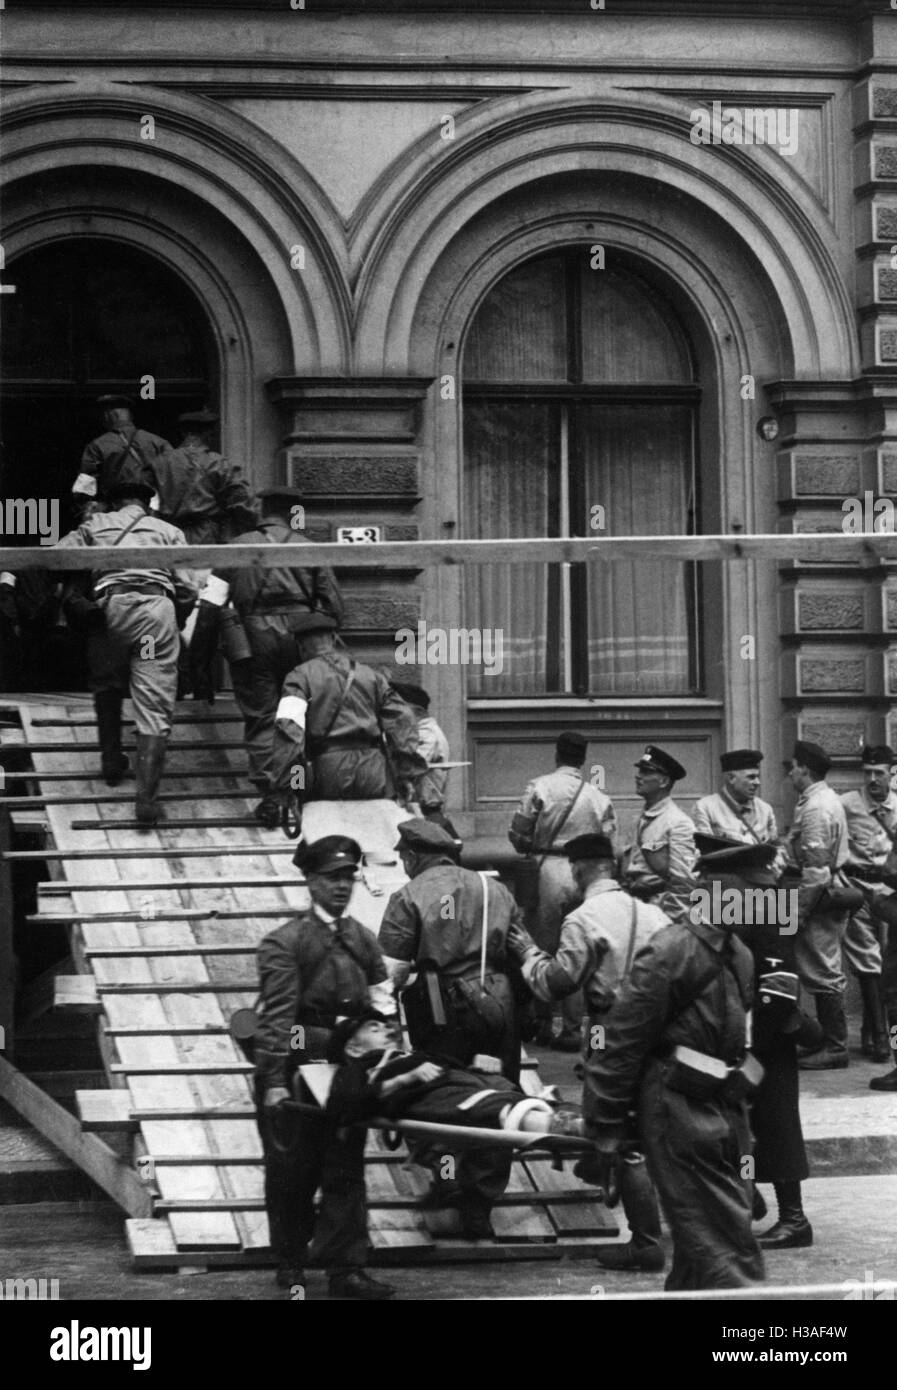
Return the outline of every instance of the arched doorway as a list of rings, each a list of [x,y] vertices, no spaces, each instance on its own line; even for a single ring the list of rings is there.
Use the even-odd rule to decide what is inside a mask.
[[[182,411],[219,400],[219,363],[211,328],[200,302],[186,282],[154,256],[122,242],[100,237],[74,237],[45,243],[11,260],[4,277],[17,288],[0,300],[0,496],[58,505],[58,531],[63,534],[75,521],[69,497],[85,444],[104,429],[96,396],[119,390],[134,397],[137,424],[176,443],[180,439],[177,418]],[[23,576],[16,594],[21,628],[17,633],[4,618],[0,656],[0,688],[8,690],[78,689],[86,687],[83,642],[68,632],[58,606]],[[6,545],[39,544],[39,535],[4,536]],[[142,399],[141,379],[152,377],[152,398]]]
[[[160,261],[134,247],[101,238],[86,237],[51,243],[24,253],[9,265],[6,277],[17,289],[0,302],[3,460],[1,490],[4,496],[60,498],[63,528],[68,524],[67,500],[85,444],[103,429],[95,397],[109,391],[123,391],[138,398],[135,417],[139,426],[178,442],[177,414],[208,401],[217,401],[219,370],[211,329],[198,299],[184,281]],[[155,398],[141,399],[140,379],[152,376]]]

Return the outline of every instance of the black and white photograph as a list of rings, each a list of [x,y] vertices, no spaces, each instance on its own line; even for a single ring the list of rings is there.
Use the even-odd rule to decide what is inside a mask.
[[[850,1304],[897,1296],[897,0],[8,0],[0,6],[0,1302],[46,1305],[28,1365],[162,1371],[167,1322],[241,1303],[263,1364],[269,1330],[321,1336],[306,1304],[378,1302],[385,1329],[405,1302],[584,1302],[659,1367],[680,1338],[680,1372],[729,1363],[860,1366]]]

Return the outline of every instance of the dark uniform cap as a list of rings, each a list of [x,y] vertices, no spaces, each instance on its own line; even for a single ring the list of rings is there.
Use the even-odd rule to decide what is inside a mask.
[[[737,770],[758,768],[764,757],[762,751],[750,749],[739,749],[725,752],[720,757],[720,764],[723,771]]]
[[[122,394],[116,393],[100,395],[97,399],[97,404],[101,406],[104,410],[120,407],[131,409],[136,405],[132,397]]]
[[[582,734],[574,731],[564,731],[558,737],[556,743],[556,754],[558,758],[568,761],[571,765],[580,766],[585,758],[588,742]]]
[[[153,485],[136,480],[116,479],[106,488],[106,498],[109,503],[114,503],[124,497],[138,498],[146,504],[150,502],[155,493]]]
[[[697,866],[699,872],[715,870],[736,874],[753,873],[770,867],[778,853],[778,846],[772,842],[760,844],[735,844],[725,848],[702,853]]]
[[[187,424],[211,425],[218,422],[220,418],[218,414],[206,408],[201,410],[182,413],[178,417],[179,424]]]
[[[708,855],[723,850],[743,847],[745,842],[728,837],[718,836],[696,831],[693,838],[697,851],[700,856]]]
[[[570,862],[585,860],[606,859],[614,859],[613,845],[608,837],[599,833],[588,833],[573,838],[566,844],[564,852]]]
[[[398,847],[425,853],[446,853],[456,857],[458,850],[458,842],[441,826],[433,821],[422,818],[414,818],[401,823],[398,828],[399,842]]]
[[[309,843],[300,842],[292,862],[305,873],[327,873],[348,867],[357,868],[361,861],[363,852],[357,842],[350,837],[339,835],[330,835]]]
[[[413,684],[401,682],[392,682],[392,689],[406,702],[428,710],[430,703],[430,698],[426,691],[421,687]]]
[[[327,1044],[327,1062],[338,1064],[345,1060],[345,1051],[354,1036],[363,1025],[370,1022],[382,1022],[387,1024],[391,1021],[372,1008],[366,1008],[361,1013],[343,1020],[334,1027]]]
[[[867,745],[862,748],[861,761],[863,765],[879,765],[884,764],[890,766],[897,762],[894,751],[887,745]]]
[[[663,750],[653,745],[647,745],[643,756],[636,762],[635,766],[647,769],[651,768],[662,773],[675,781],[683,779],[686,775],[686,771],[678,761]]]
[[[795,743],[793,758],[794,762],[806,767],[818,776],[824,777],[831,767],[831,761],[821,746],[812,742],[799,741]]]

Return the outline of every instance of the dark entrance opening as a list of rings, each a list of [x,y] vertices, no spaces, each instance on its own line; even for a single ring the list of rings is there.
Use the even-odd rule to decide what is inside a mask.
[[[8,265],[3,278],[17,289],[0,300],[0,503],[17,498],[57,504],[61,534],[74,524],[70,495],[85,445],[104,429],[96,396],[119,390],[135,398],[134,420],[141,427],[178,443],[177,417],[182,411],[218,401],[218,357],[205,313],[195,294],[177,274],[147,253],[118,242],[97,238],[75,238],[50,244],[22,255]],[[5,625],[0,635],[0,690],[84,689],[83,655],[60,626],[58,613],[45,613],[43,643],[39,631],[16,634]],[[0,545],[38,545],[40,536],[3,531]],[[152,378],[152,396],[145,379]]]

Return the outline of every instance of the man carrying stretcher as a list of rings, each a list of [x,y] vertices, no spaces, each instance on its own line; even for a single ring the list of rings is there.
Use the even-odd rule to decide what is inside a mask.
[[[372,1009],[338,1023],[330,1039],[327,1058],[338,1065],[326,1104],[327,1117],[340,1126],[362,1123],[376,1117],[419,1120],[438,1124],[520,1132],[575,1136],[583,1134],[581,1113],[571,1105],[558,1110],[545,1099],[526,1096],[520,1088],[498,1073],[459,1068],[449,1060],[421,1051],[407,1051],[395,1045],[389,1021]],[[455,1193],[439,1204],[458,1206],[462,1233],[472,1240],[491,1236],[490,1209],[507,1185],[511,1163],[511,1148],[480,1146],[464,1148],[457,1158]]]

